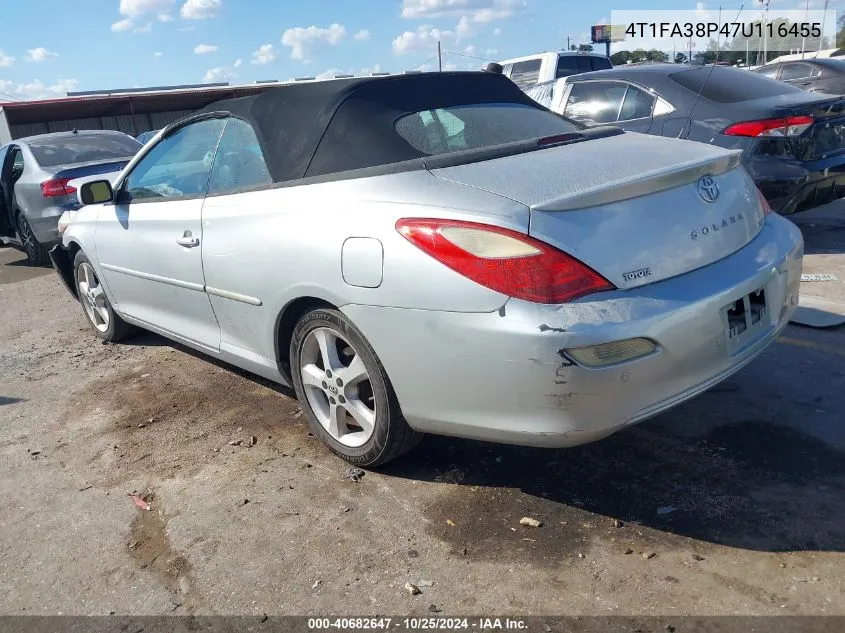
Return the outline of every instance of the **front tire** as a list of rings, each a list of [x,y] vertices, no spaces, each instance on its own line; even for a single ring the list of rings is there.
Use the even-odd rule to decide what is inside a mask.
[[[134,331],[134,327],[126,323],[113,309],[94,269],[84,252],[80,250],[76,255],[74,261],[74,278],[78,296],[87,320],[98,337],[107,342],[115,343],[127,337]]]
[[[295,327],[290,346],[290,364],[295,391],[312,429],[333,452],[344,460],[357,466],[376,467],[395,459],[415,447],[423,435],[413,430],[403,418],[397,399],[385,371],[373,350],[356,327],[339,311],[331,309],[315,309],[303,315]]]
[[[37,267],[43,266],[47,263],[48,257],[48,252],[46,248],[38,242],[30,225],[23,212],[19,211],[17,215],[17,229],[18,235],[27,258],[27,262],[30,266]]]

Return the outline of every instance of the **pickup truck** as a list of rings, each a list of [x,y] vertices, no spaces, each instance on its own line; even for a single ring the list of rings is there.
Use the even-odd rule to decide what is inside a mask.
[[[608,57],[600,54],[589,52],[577,52],[557,51],[536,54],[497,62],[503,67],[502,74],[508,77],[524,91],[534,85],[554,81],[558,79],[576,74],[593,71],[611,69],[613,65]]]

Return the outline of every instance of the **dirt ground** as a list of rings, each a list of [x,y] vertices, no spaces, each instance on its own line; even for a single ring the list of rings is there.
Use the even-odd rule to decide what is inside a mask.
[[[114,347],[94,342],[79,308],[50,269],[33,270],[20,265],[21,253],[0,249],[0,614],[427,614],[593,614],[598,615],[845,614],[845,329],[818,330],[793,326],[765,354],[733,378],[683,406],[601,442],[568,450],[539,450],[429,437],[414,453],[378,473],[369,471],[357,482],[344,477],[347,465],[328,453],[310,433],[294,399],[282,389],[146,334]],[[833,272],[840,280],[806,284],[808,292],[845,299],[845,205],[794,217],[806,235],[809,272]],[[138,509],[129,493],[147,498],[151,510]],[[526,515],[543,521],[537,529],[519,524]],[[422,594],[409,595],[404,583],[419,585]]]

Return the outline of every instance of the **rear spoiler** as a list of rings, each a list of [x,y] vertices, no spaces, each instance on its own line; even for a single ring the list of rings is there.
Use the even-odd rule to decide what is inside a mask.
[[[693,182],[706,175],[715,176],[729,171],[739,166],[742,150],[730,150],[724,155],[716,158],[706,157],[636,175],[625,180],[614,182],[609,185],[598,185],[579,194],[561,199],[551,199],[533,205],[531,210],[544,211],[562,211],[579,210],[590,207],[609,204],[660,192]]]

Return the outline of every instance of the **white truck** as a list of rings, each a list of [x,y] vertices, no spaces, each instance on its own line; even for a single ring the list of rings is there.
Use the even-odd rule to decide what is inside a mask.
[[[613,65],[608,57],[594,52],[582,52],[556,51],[540,53],[498,62],[503,68],[503,74],[508,77],[522,89],[526,90],[537,84],[549,82],[575,74],[613,68]]]

